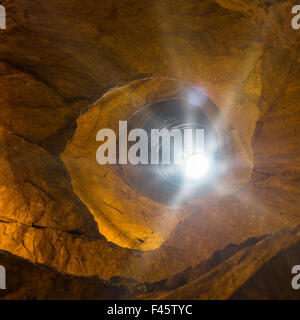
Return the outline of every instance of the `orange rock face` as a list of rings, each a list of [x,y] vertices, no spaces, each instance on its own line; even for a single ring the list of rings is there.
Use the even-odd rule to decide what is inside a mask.
[[[36,281],[45,281],[42,292],[39,286],[25,295],[21,282],[16,281],[4,298],[109,298],[113,297],[218,299],[239,298],[294,298],[298,294],[289,290],[290,264],[300,264],[295,258],[299,252],[299,174],[300,160],[299,103],[300,99],[299,32],[291,27],[293,1],[270,1],[266,4],[248,0],[119,1],[72,0],[48,1],[3,1],[7,14],[7,29],[1,30],[0,55],[0,249],[10,253],[0,253],[0,262],[13,272],[29,277],[32,263],[36,263]],[[127,119],[147,105],[170,99],[188,100],[188,93],[196,91],[205,94],[211,102],[203,109],[216,131],[224,149],[223,154],[229,169],[218,185],[203,196],[196,196],[181,204],[166,203],[150,196],[151,192],[161,193],[161,189],[147,191],[150,179],[131,166],[100,166],[96,160],[96,132],[103,128],[116,129],[119,121]],[[54,278],[63,286],[65,276],[69,286],[55,295],[51,283]],[[277,282],[272,286],[262,287],[260,278],[270,282],[270,269],[275,270]],[[79,288],[87,288],[91,277],[95,275],[97,284],[86,294]]]

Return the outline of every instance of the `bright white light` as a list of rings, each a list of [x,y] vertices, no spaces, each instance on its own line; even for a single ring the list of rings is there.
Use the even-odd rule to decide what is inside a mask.
[[[187,96],[187,101],[193,105],[196,106],[201,106],[203,104],[207,97],[203,94],[201,93],[197,90],[193,90],[189,92]]]
[[[194,154],[186,159],[184,166],[185,175],[189,178],[194,179],[198,179],[204,176],[207,172],[210,166],[209,160],[203,155],[199,154]]]

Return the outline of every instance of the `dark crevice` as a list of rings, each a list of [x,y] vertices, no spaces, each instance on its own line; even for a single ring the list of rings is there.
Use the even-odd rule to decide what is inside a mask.
[[[31,228],[32,226],[32,228],[41,229],[46,229],[46,227],[33,224],[32,224]]]
[[[140,294],[147,294],[151,293],[169,291],[174,290],[196,279],[201,277],[217,267],[231,257],[241,250],[248,247],[255,245],[262,240],[268,237],[268,234],[257,237],[252,237],[239,244],[235,244],[231,243],[227,244],[223,249],[215,251],[209,258],[201,262],[197,265],[193,267],[191,266],[187,268],[183,271],[172,276],[166,279],[150,283],[148,282],[131,287],[131,292],[132,296],[136,296]]]
[[[68,233],[72,235],[80,236],[84,234],[83,233],[77,230],[72,230],[68,231],[65,231]]]
[[[125,214],[124,213],[115,207],[103,201],[102,201],[105,205],[113,209],[114,210],[115,210],[121,214]]]
[[[25,227],[30,228],[43,230],[47,229],[54,230],[58,232],[67,233],[71,235],[80,236],[85,236],[85,233],[81,232],[77,230],[62,230],[60,229],[47,226],[43,226],[35,224],[34,223],[30,225],[28,224],[22,223],[16,220],[11,219],[3,220],[1,218],[0,223],[10,224],[13,223],[18,224]]]

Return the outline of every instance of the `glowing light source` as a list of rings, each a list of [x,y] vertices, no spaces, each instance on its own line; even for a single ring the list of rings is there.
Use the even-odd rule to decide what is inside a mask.
[[[187,159],[184,164],[184,170],[186,177],[187,177],[191,179],[198,179],[203,177],[207,172],[210,166],[210,162],[209,161],[204,155],[196,153],[187,158]]]

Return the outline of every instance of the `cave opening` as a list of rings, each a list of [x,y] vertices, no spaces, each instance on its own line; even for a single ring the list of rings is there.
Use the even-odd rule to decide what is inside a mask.
[[[219,184],[224,174],[222,163],[224,160],[222,156],[221,148],[226,148],[220,144],[217,131],[212,122],[204,111],[203,104],[207,104],[211,103],[208,97],[201,99],[201,103],[192,103],[186,100],[180,99],[168,99],[154,102],[141,108],[132,114],[128,119],[128,129],[143,128],[151,137],[151,130],[156,129],[161,131],[166,129],[170,132],[182,132],[178,141],[175,136],[169,136],[169,147],[171,162],[166,164],[162,161],[164,154],[164,136],[154,141],[149,139],[148,144],[148,159],[153,158],[153,152],[158,152],[160,161],[156,164],[120,165],[120,171],[125,180],[129,185],[148,197],[155,201],[169,205],[176,205],[183,204],[192,199],[200,198],[209,192]],[[199,148],[199,144],[197,144],[197,132],[203,133],[203,149]],[[176,160],[178,149],[176,144],[181,143],[183,144],[180,162]]]

